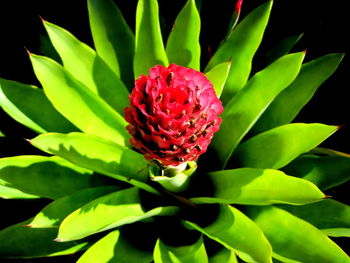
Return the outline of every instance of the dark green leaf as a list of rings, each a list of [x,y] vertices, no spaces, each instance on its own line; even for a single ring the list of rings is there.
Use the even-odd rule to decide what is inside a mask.
[[[45,257],[63,255],[68,255],[85,249],[89,246],[88,242],[81,241],[75,242],[58,243],[53,240],[57,234],[57,228],[48,228],[34,229],[26,227],[25,226],[30,220],[11,226],[0,231],[0,258],[28,258]]]
[[[117,76],[101,58],[96,55],[95,51],[77,39],[70,33],[64,29],[48,22],[44,22],[45,27],[54,46],[62,59],[64,67],[73,77],[81,82],[94,93],[99,95],[102,98],[113,108],[121,114],[124,114],[124,108],[129,105],[128,97],[129,93],[124,85]]]
[[[254,76],[243,90],[228,103],[222,116],[223,121],[211,144],[214,148],[221,163],[225,166],[233,152],[239,143],[258,119],[267,107],[279,93],[293,81],[299,72],[304,55],[304,52],[284,56],[268,67]]]
[[[34,199],[39,198],[41,197],[37,196],[25,193],[17,189],[5,186],[0,184],[0,198],[7,199]]]
[[[280,93],[267,109],[253,128],[253,133],[257,134],[272,128],[291,122],[297,115],[304,106],[312,97],[320,85],[332,75],[337,68],[343,57],[343,54],[330,54],[314,60],[303,65],[299,74],[292,84]]]
[[[57,110],[80,129],[85,132],[90,134],[94,134],[111,140],[122,145],[128,144],[127,139],[129,136],[125,128],[127,123],[121,115],[116,112],[105,102],[75,78],[60,65],[51,59],[35,55],[31,55],[31,60],[36,74],[44,89],[45,93]]]
[[[76,263],[104,263],[108,262],[123,263],[131,263],[135,262],[140,263],[150,263],[152,260],[152,254],[137,248],[126,239],[123,234],[119,230],[115,230],[99,240],[86,251],[79,259]]]
[[[208,71],[218,64],[228,61],[232,58],[232,66],[223,93],[222,100],[225,105],[240,89],[244,87],[250,74],[253,57],[261,42],[269,17],[273,1],[269,1],[262,5],[249,14],[243,21],[239,23],[235,29],[223,43],[216,52],[209,62],[205,71]]]
[[[100,186],[102,187],[97,187],[85,189],[79,191],[71,195],[66,196],[56,200],[52,202],[41,210],[34,218],[30,223],[29,226],[35,228],[58,227],[62,220],[71,213],[82,206],[104,195],[120,190],[120,187],[112,186]]]
[[[220,212],[218,217],[215,222],[208,226],[203,228],[191,222],[185,221],[185,225],[201,232],[210,238],[225,246],[225,247],[234,251],[239,257],[248,262],[271,263],[272,261],[271,255],[272,251],[271,246],[258,226],[236,208],[226,205],[220,205]]]
[[[17,82],[3,79],[0,78],[0,105],[12,118],[31,129],[39,133],[43,133],[52,131],[63,132],[77,131],[77,129],[59,113],[55,109],[47,98],[42,90],[34,86],[22,84]]]
[[[84,167],[103,174],[132,184],[149,191],[157,193],[155,190],[144,182],[148,179],[148,164],[142,155],[128,148],[123,147],[108,140],[95,136],[82,133],[59,134],[57,133],[48,133],[34,138],[31,142],[33,145],[46,152],[60,156],[79,166]]]
[[[133,61],[135,41],[134,35],[133,33],[125,21],[122,14],[117,6],[112,0],[88,0],[88,5],[90,25],[95,47],[98,54],[108,65],[113,70],[115,74],[123,80],[126,85],[132,85],[133,81]]]
[[[170,215],[177,211],[177,207],[161,207],[155,208],[149,211],[144,211],[140,203],[139,190],[134,187],[128,189],[122,190],[99,198],[85,205],[72,213],[64,219],[59,228],[57,240],[61,242],[62,241],[77,240],[96,233],[115,228],[122,225],[129,224],[158,215]]]
[[[284,262],[291,262],[326,263],[326,262],[333,263],[349,263],[349,257],[331,240],[322,232],[310,224],[279,208],[270,206],[271,207],[250,207],[247,212],[250,217],[255,221],[264,232],[271,244],[274,252],[273,256]]]
[[[301,154],[306,152],[316,147],[337,130],[337,126],[332,126],[316,123],[312,124],[294,123],[281,126],[270,130],[255,136],[240,145],[237,149],[235,156],[236,161],[241,165],[246,167],[263,168],[269,168],[278,169],[284,166]]]
[[[278,170],[267,169],[241,168],[239,169],[227,170],[208,173],[208,178],[212,184],[215,191],[211,196],[201,195],[205,197],[190,198],[192,202],[199,203],[220,203],[254,205],[265,205],[277,203],[302,204],[318,201],[326,196],[313,184],[305,180],[289,176]]]
[[[93,176],[92,171],[76,166],[69,162],[58,157],[31,156],[27,156],[21,156],[9,157],[0,159],[0,184],[8,187],[15,188],[28,194],[35,195],[48,198],[55,199],[71,194],[79,190],[93,186],[101,185],[103,181],[99,180],[99,176]]]
[[[345,236],[350,237],[350,206],[344,204],[335,200],[328,199],[312,204],[301,206],[290,206],[284,205],[280,207],[289,212],[295,216],[300,218],[310,223],[330,236]]]
[[[220,98],[222,92],[231,66],[231,61],[227,61],[229,62],[222,63],[215,66],[209,71],[204,75],[208,78],[208,79],[213,85],[216,95]]]
[[[168,66],[168,60],[163,43],[160,27],[159,21],[158,6],[157,0],[139,0],[138,2],[136,14],[136,36],[135,41],[136,43],[135,48],[134,65],[133,63],[134,71],[134,75],[136,79],[140,74],[148,74],[150,68],[156,65],[161,65]]]
[[[200,69],[200,45],[199,41],[200,29],[200,17],[198,12],[196,6],[195,0],[188,0],[187,2],[176,18],[173,28],[168,38],[166,48],[166,52],[170,63],[174,63],[183,66],[192,68],[199,71]]]
[[[308,154],[299,157],[282,169],[287,173],[293,176],[301,177],[316,184],[321,190],[326,190],[339,185],[349,180],[350,180],[350,156],[340,155],[324,156],[320,156]]]
[[[169,246],[164,244],[159,238],[156,244],[153,255],[155,263],[180,263],[178,262],[185,263],[207,263],[208,259],[207,255],[202,238],[200,238],[197,242],[191,245],[186,246],[174,247]]]

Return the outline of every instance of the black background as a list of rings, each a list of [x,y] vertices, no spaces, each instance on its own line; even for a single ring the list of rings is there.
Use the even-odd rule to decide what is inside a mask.
[[[32,52],[41,54],[40,36],[45,34],[39,15],[48,21],[64,27],[84,42],[93,47],[89,29],[86,0],[0,0],[0,27],[1,31],[0,50],[0,77],[19,81],[25,83],[39,85],[34,75],[24,46]],[[349,53],[349,15],[345,0],[275,0],[269,24],[261,47],[257,54],[255,61],[259,62],[264,53],[285,37],[298,34],[305,33],[302,39],[292,51],[301,51],[307,49],[305,62],[329,53]],[[332,125],[342,125],[341,129],[322,145],[337,150],[350,153],[350,127],[349,106],[350,102],[348,91],[350,89],[349,54],[343,60],[337,72],[320,87],[312,101],[303,109],[295,121],[304,122],[320,122]],[[226,33],[228,23],[235,1],[229,0],[203,0],[201,13],[202,17],[202,31],[201,36],[203,65],[208,61],[208,45],[213,51]],[[26,143],[22,138],[31,138],[35,136],[33,132],[12,120],[0,110],[0,130],[6,134],[6,138],[0,138],[0,157],[39,152]],[[1,200],[2,217],[2,226],[25,220],[29,216],[24,212],[34,215],[44,203],[35,201],[37,205],[29,206],[27,201],[7,201],[7,208]],[[184,0],[159,0],[163,35],[167,35],[178,12],[185,2]],[[115,0],[124,14],[129,25],[134,28],[134,15],[136,7],[136,0]],[[334,198],[350,204],[348,192],[349,183],[330,192]],[[243,4],[242,17],[265,1],[251,0],[245,0]]]

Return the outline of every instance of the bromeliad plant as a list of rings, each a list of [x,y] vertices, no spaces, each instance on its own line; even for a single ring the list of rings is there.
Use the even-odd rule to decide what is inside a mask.
[[[78,263],[135,262],[155,263],[184,262],[292,262],[350,262],[345,252],[328,237],[350,236],[350,207],[327,197],[321,192],[349,180],[350,155],[316,146],[336,131],[338,127],[321,124],[290,123],[319,87],[336,69],[342,58],[343,54],[331,54],[303,64],[304,52],[287,54],[298,38],[290,38],[278,49],[270,53],[270,64],[250,78],[252,59],[262,39],[272,5],[272,0],[255,9],[237,25],[241,4],[239,0],[233,15],[229,32],[205,68],[204,73],[200,73],[200,18],[194,0],[189,0],[178,15],[164,49],[158,18],[158,4],[156,0],[138,0],[135,36],[124,20],[121,13],[111,0],[88,0],[90,23],[96,51],[82,43],[66,30],[48,22],[43,22],[52,43],[61,58],[64,66],[47,57],[29,54],[36,75],[42,85],[42,89],[1,78],[0,102],[3,109],[16,120],[40,134],[29,141],[32,145],[53,156],[16,156],[0,159],[0,194],[2,198],[32,199],[47,198],[53,200],[33,218],[0,231],[0,258],[27,258],[65,255],[83,251]]]

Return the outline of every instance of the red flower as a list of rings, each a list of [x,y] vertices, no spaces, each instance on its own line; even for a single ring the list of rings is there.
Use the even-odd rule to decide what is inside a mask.
[[[137,149],[144,154],[145,158],[149,160],[157,160],[166,166],[171,165],[176,166],[183,162],[196,160],[200,154],[205,152],[215,132],[219,130],[219,126],[222,119],[217,116],[223,112],[222,102],[217,98],[212,85],[205,75],[193,69],[172,64],[168,67],[160,66],[159,65],[152,68],[149,76],[141,75],[135,82],[135,86],[129,97],[130,101],[130,107],[125,108],[125,119],[131,124],[126,127],[132,136],[130,143]]]

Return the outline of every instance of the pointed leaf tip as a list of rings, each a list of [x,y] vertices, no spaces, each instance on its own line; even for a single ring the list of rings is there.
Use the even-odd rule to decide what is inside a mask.
[[[236,3],[235,7],[235,11],[238,12],[242,11],[241,10],[242,5],[243,1],[244,0],[238,0]]]
[[[23,227],[28,228],[32,228],[32,225],[30,224],[25,224],[27,225],[23,225]]]
[[[53,241],[58,242],[65,242],[65,240],[61,238],[56,238],[54,239],[53,240]]]
[[[48,22],[40,15],[38,15],[38,16],[42,23]]]

